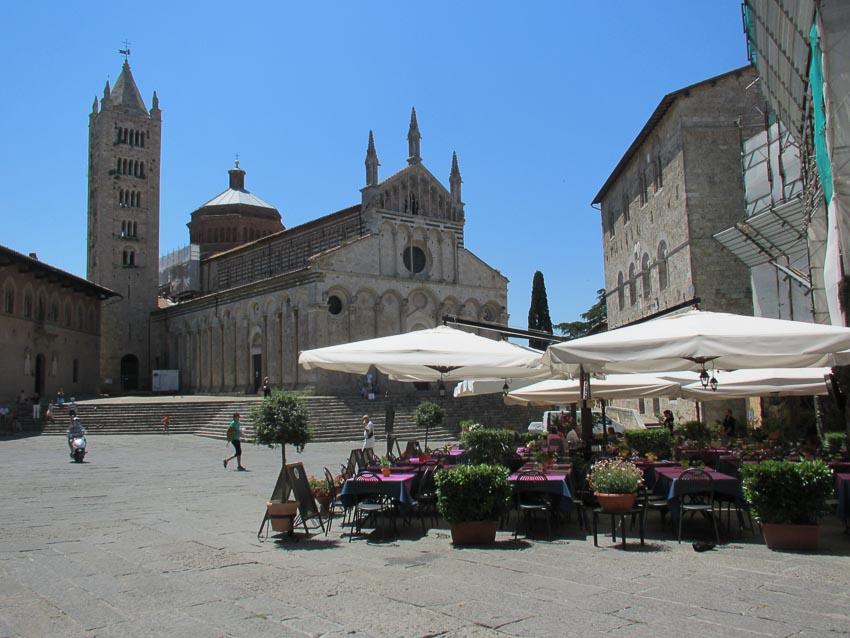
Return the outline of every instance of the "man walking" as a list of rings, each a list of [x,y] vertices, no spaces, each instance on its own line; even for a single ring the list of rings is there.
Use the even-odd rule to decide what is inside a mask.
[[[235,453],[231,456],[224,459],[223,464],[226,469],[229,461],[235,458],[237,459],[237,471],[245,471],[246,469],[241,462],[242,451],[241,444],[241,430],[240,415],[234,412],[233,419],[229,425],[226,436],[227,443],[233,445]]]
[[[367,449],[374,451],[374,426],[368,414],[362,416],[363,428],[363,443],[361,449],[365,451]]]

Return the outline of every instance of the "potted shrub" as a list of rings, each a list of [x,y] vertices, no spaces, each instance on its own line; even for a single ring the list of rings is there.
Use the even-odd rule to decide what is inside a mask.
[[[380,463],[381,471],[383,476],[387,477],[391,475],[391,463],[390,459],[386,456],[385,456],[380,459]]]
[[[684,444],[694,448],[705,448],[710,444],[713,434],[711,428],[706,424],[696,420],[683,422],[676,428],[675,432],[684,440]]]
[[[828,512],[827,501],[833,494],[833,475],[828,466],[821,461],[804,461],[797,463],[782,461],[765,461],[758,464],[741,466],[745,496],[752,506],[754,515],[760,523],[765,542],[770,549],[785,549],[814,550],[818,548],[820,534],[819,517]]]
[[[286,445],[290,444],[295,446],[297,452],[301,452],[312,437],[307,411],[302,399],[297,395],[276,390],[271,396],[264,398],[260,404],[251,409],[250,414],[255,430],[255,443],[273,448],[280,444],[282,456],[282,465],[286,465]]]
[[[842,432],[824,432],[822,444],[825,453],[834,458],[840,457],[844,445],[847,439],[846,433]]]
[[[327,512],[330,502],[331,496],[332,496],[326,479],[322,478],[318,478],[314,476],[310,476],[308,479],[311,491],[316,501],[320,507],[321,512]]]
[[[461,441],[466,452],[466,458],[470,464],[503,464],[505,460],[513,450],[514,438],[514,432],[508,429],[490,428],[482,427],[478,428],[472,428],[467,432],[462,434]],[[529,449],[534,448],[535,440],[529,443]],[[539,449],[539,438],[537,444]]]
[[[625,432],[624,438],[628,446],[640,456],[649,458],[650,453],[657,458],[670,458],[670,454],[673,441],[672,435],[668,429],[664,428],[653,428],[655,429],[637,430],[629,430]]]
[[[440,425],[445,417],[445,410],[438,404],[431,401],[423,401],[416,408],[414,417],[418,428],[425,430],[424,445],[427,451],[429,433],[431,429]]]
[[[478,464],[457,466],[443,470],[434,475],[437,489],[437,505],[441,514],[451,526],[452,542],[457,545],[472,544],[491,544],[495,541],[496,531],[499,519],[508,510],[511,493],[511,488],[507,480],[509,470],[499,465]]]
[[[609,513],[617,513],[627,511],[634,507],[637,491],[643,480],[642,471],[631,462],[617,459],[604,459],[592,465],[588,478],[588,482],[603,510]]]

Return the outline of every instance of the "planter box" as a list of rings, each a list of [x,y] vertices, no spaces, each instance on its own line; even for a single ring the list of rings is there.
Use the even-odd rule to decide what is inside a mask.
[[[773,550],[789,550],[816,551],[819,545],[820,531],[820,525],[806,525],[761,523],[762,531],[766,546]]]
[[[482,545],[493,544],[495,540],[498,521],[471,521],[452,524],[451,528],[452,543],[456,545]]]
[[[291,532],[293,527],[294,520],[298,513],[298,503],[293,501],[283,502],[273,502],[269,501],[267,504],[267,514],[270,520],[272,530],[276,532]]]

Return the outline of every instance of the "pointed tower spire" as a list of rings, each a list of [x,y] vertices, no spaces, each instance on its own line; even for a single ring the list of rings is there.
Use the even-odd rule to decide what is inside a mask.
[[[138,88],[134,80],[129,63],[125,60],[122,67],[122,70],[111,93],[110,99],[113,105],[127,110],[146,114],[148,113]]]
[[[98,112],[99,105],[98,104],[98,100],[97,96],[95,96],[93,101],[92,108],[92,115],[96,115]]]
[[[158,110],[159,108],[159,102],[156,90],[153,91],[152,102],[152,110]]]
[[[104,89],[103,95],[103,99],[109,99],[111,92],[109,80],[107,80]]]
[[[378,167],[380,166],[377,155],[374,143],[373,133],[370,129],[366,157],[365,161],[366,171],[366,187],[378,185]]]
[[[409,151],[408,164],[417,164],[421,162],[420,149],[420,144],[421,136],[419,130],[416,114],[415,107],[412,108],[408,137]]]
[[[452,162],[450,176],[449,180],[452,200],[457,203],[461,203],[461,187],[462,181],[459,169],[456,152],[453,151],[452,158]]]

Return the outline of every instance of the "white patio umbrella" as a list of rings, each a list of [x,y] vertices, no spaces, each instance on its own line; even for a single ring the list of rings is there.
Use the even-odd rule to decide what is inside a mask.
[[[828,392],[825,378],[830,372],[830,368],[795,368],[747,369],[717,373],[718,383],[717,390],[705,389],[698,381],[682,387],[682,397],[705,401],[764,396],[777,394],[784,396],[805,396],[824,395]]]
[[[603,379],[591,379],[593,399],[669,397],[674,398],[680,396],[681,388],[679,382],[667,380],[648,374],[624,374],[620,375],[609,375]],[[504,402],[509,405],[554,405],[576,403],[582,401],[580,380],[567,380],[549,379],[511,391],[504,397]]]
[[[541,362],[541,353],[504,341],[498,341],[445,326],[435,328],[304,351],[299,355],[299,363],[306,369],[320,369],[361,374],[365,374],[372,366],[395,379],[407,381],[458,381],[470,378],[522,378],[539,376],[549,371]]]
[[[495,378],[491,379],[465,379],[456,385],[452,394],[456,398],[485,395],[505,392],[506,386],[508,391],[518,389],[536,383],[535,378],[521,379],[502,379]],[[550,376],[546,372],[543,376]]]
[[[834,353],[850,348],[850,328],[818,324],[694,310],[665,317],[550,346],[543,358],[555,371],[575,375],[580,371],[613,373],[652,372],[683,370],[701,370],[704,366],[720,370],[732,370],[742,368],[803,367],[830,365]]]

